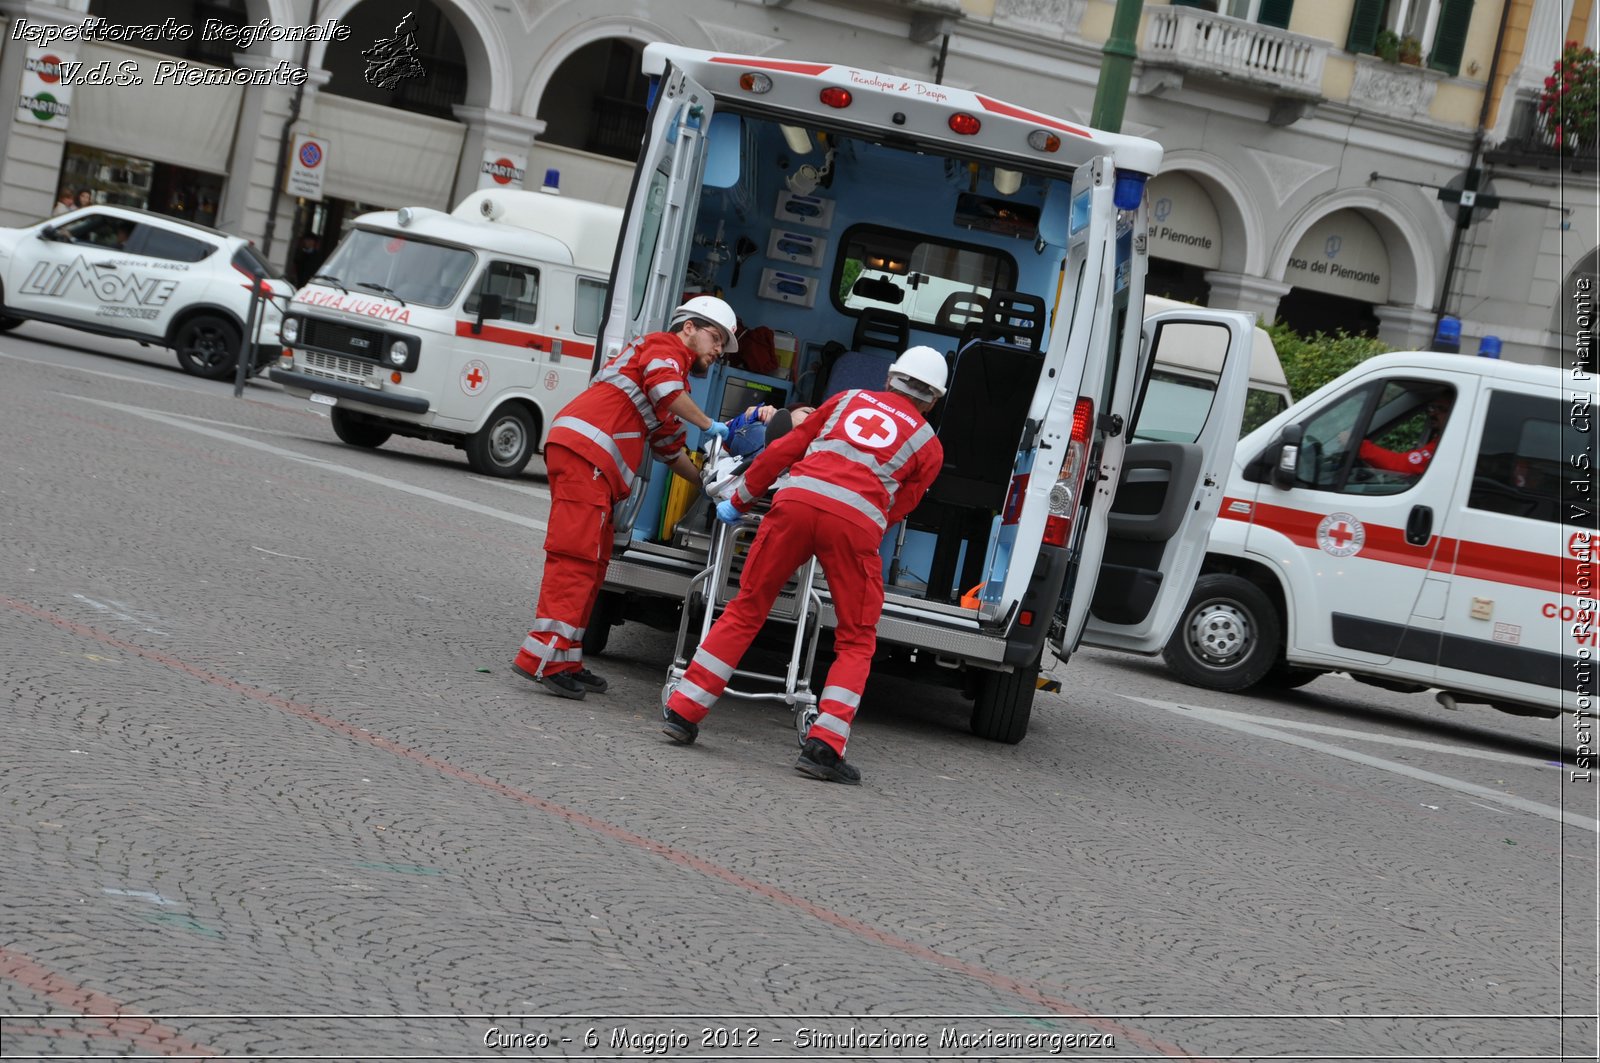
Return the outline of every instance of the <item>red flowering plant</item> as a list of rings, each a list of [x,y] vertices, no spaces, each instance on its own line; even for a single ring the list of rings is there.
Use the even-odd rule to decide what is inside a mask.
[[[1546,78],[1537,106],[1538,113],[1543,117],[1545,128],[1554,139],[1558,147],[1565,146],[1573,150],[1594,150],[1596,143],[1597,110],[1600,106],[1600,70],[1595,51],[1574,41],[1568,41],[1551,75]]]

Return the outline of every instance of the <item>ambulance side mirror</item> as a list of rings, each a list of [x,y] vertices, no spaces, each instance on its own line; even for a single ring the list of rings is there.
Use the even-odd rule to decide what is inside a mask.
[[[1275,486],[1286,489],[1294,486],[1304,434],[1304,426],[1299,424],[1289,424],[1283,429],[1276,444],[1277,456],[1270,475]]]
[[[484,294],[479,297],[476,319],[471,329],[474,335],[481,333],[484,320],[495,320],[501,318],[503,313],[503,297],[498,294]]]

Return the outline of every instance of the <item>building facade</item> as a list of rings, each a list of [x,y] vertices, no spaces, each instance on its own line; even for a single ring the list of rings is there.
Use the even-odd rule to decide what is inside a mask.
[[[49,214],[62,189],[191,218],[245,236],[303,281],[360,210],[411,205],[443,208],[488,183],[535,186],[554,168],[566,193],[615,204],[625,199],[646,107],[637,54],[651,40],[765,56],[827,60],[966,87],[1085,122],[1089,119],[1115,0],[430,0],[404,5],[356,0],[0,0],[0,102],[7,115],[0,159],[0,225],[19,225]],[[1396,347],[1427,347],[1441,313],[1461,318],[1464,352],[1492,334],[1512,360],[1570,365],[1574,333],[1587,319],[1571,293],[1595,273],[1597,230],[1595,144],[1557,146],[1531,107],[1567,39],[1595,45],[1593,0],[1146,0],[1123,129],[1164,144],[1166,167],[1151,183],[1152,291],[1285,321],[1301,331],[1344,329],[1376,335]],[[1461,190],[1482,195],[1461,226]]]

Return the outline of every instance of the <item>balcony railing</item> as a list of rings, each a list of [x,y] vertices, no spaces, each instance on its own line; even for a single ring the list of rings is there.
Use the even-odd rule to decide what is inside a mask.
[[[1305,98],[1320,97],[1324,62],[1331,46],[1324,41],[1190,7],[1176,6],[1148,8],[1149,18],[1144,57],[1147,63],[1171,66],[1199,74],[1228,78],[1260,85],[1281,94]]]
[[[1530,166],[1542,169],[1558,169],[1594,173],[1597,168],[1597,143],[1558,145],[1553,134],[1546,129],[1544,119],[1537,113],[1535,100],[1523,98],[1515,101],[1509,134],[1504,141],[1487,152],[1486,159],[1492,164],[1507,166]]]

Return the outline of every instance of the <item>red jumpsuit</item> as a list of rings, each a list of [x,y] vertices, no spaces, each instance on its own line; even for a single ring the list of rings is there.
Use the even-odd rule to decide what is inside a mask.
[[[1363,440],[1358,449],[1358,458],[1372,468],[1420,477],[1430,463],[1437,446],[1438,437],[1434,435],[1425,443],[1407,452],[1396,452],[1380,446],[1368,440]]]
[[[612,553],[612,507],[630,493],[638,469],[642,468],[646,438],[657,457],[668,462],[683,449],[686,428],[667,408],[686,387],[690,353],[674,333],[653,333],[626,347],[599,371],[589,387],[559,411],[547,437],[545,451],[552,501],[545,545],[546,559],[534,624],[516,655],[516,666],[534,675],[574,672],[583,668],[581,644]]]
[[[819,716],[806,737],[820,739],[842,756],[868,675],[883,601],[882,566],[878,551],[885,532],[915,507],[944,464],[942,446],[910,400],[896,393],[852,390],[833,397],[796,428],[765,449],[748,470],[732,498],[736,508],[747,510],[787,468],[747,557],[738,594],[714,624],[670,698],[667,706],[692,724],[701,721],[725,689],[737,665],[762,626],[779,591],[796,569],[814,554],[821,562],[837,619],[834,661],[820,695]]]

